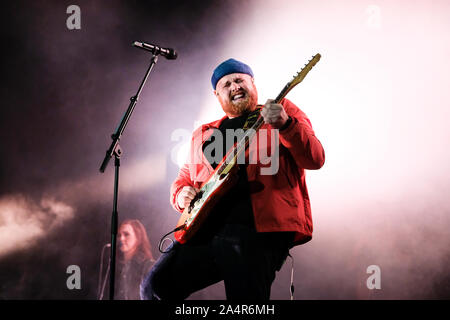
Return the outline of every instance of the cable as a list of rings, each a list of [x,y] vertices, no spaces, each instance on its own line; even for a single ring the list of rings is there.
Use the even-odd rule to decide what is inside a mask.
[[[100,263],[99,274],[98,286],[97,293],[97,297],[99,297],[101,288],[102,278],[103,263],[104,257],[104,253],[106,248],[112,246],[108,243],[103,246],[101,253]],[[108,269],[109,271],[109,267],[108,265]]]
[[[163,236],[159,242],[158,248],[161,253],[166,253],[170,252],[171,249],[166,251],[163,251],[161,248],[161,247],[165,240],[169,240],[171,241],[171,245],[174,241],[171,239],[166,237],[168,236],[168,235],[184,228],[185,228],[185,224],[182,225],[177,227],[168,233]]]
[[[294,276],[294,258],[292,257],[290,253],[288,253],[288,255],[291,259],[291,272],[290,289],[290,300],[294,300],[294,286],[293,282]]]
[[[102,300],[103,298],[104,291],[106,284],[110,269],[110,265],[108,262],[108,267],[106,272],[103,284],[100,295],[98,299],[98,300]]]

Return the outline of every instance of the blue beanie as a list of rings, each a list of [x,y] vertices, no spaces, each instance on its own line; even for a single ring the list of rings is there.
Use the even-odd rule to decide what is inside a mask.
[[[241,62],[231,58],[223,62],[215,68],[211,80],[212,85],[214,90],[216,89],[217,82],[224,76],[234,73],[242,73],[250,75],[252,77],[254,77],[253,73],[250,67],[247,65]]]

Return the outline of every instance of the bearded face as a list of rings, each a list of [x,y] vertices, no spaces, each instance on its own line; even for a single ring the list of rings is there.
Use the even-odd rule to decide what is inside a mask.
[[[236,117],[248,112],[250,112],[254,110],[257,104],[258,97],[257,90],[254,84],[253,79],[250,75],[238,73],[223,76],[217,83],[215,93],[225,113],[230,117]]]

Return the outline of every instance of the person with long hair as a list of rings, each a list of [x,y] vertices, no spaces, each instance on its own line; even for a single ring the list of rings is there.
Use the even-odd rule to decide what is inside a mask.
[[[139,220],[133,219],[127,219],[120,224],[118,231],[118,241],[119,247],[116,280],[117,285],[116,288],[115,298],[119,300],[140,300],[140,284],[144,276],[151,268],[155,261],[152,254],[151,247],[145,228]]]

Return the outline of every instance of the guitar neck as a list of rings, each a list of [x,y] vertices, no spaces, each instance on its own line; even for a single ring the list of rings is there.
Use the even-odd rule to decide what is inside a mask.
[[[281,101],[287,94],[292,88],[291,87],[289,82],[282,90],[279,94],[274,101],[274,103],[279,104]]]

